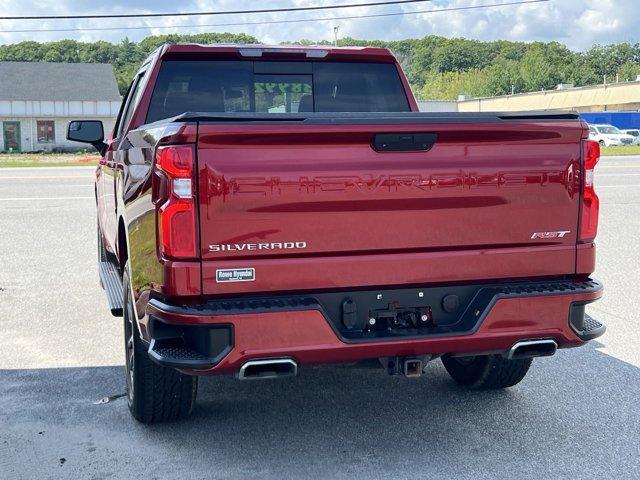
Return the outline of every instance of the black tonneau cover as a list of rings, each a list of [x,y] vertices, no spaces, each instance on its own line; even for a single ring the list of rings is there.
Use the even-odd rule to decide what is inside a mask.
[[[460,123],[490,123],[514,121],[534,121],[532,122],[570,120],[579,121],[579,113],[572,111],[516,111],[514,112],[408,112],[390,113],[348,112],[272,113],[234,112],[226,113],[188,112],[169,119],[162,120],[156,123],[195,121],[210,123],[282,123],[323,124],[387,124],[391,123],[400,124],[435,123],[443,124]]]

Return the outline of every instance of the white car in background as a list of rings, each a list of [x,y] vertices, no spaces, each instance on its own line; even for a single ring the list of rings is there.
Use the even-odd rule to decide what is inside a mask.
[[[628,135],[630,135],[635,138],[634,139],[633,143],[636,144],[640,144],[640,130],[638,129],[627,129],[622,132]]]
[[[625,133],[613,125],[603,124],[595,124],[593,125],[589,125],[589,139],[594,140],[599,142],[601,146],[612,146],[629,145],[634,143],[635,137]]]

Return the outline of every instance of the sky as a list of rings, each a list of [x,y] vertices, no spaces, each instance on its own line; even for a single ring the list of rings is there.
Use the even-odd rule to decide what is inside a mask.
[[[518,0],[433,0],[429,2],[390,6],[362,7],[335,10],[249,15],[230,15],[128,19],[21,21],[0,20],[0,43],[8,44],[26,40],[49,41],[70,38],[82,41],[104,40],[116,43],[126,37],[135,41],[150,35],[169,33],[229,32],[251,34],[264,43],[277,43],[302,39],[333,40],[335,26],[339,27],[339,35],[360,39],[394,40],[435,35],[470,38],[482,40],[558,41],[575,50],[585,50],[596,44],[625,42],[640,43],[640,0],[550,0],[546,2],[464,10],[412,14],[372,18],[362,18],[368,15],[502,4]],[[355,3],[366,3],[367,0],[207,0],[109,0],[0,0],[0,16],[37,15],[58,15],[214,11]],[[301,19],[313,19],[351,15],[359,18],[264,25],[224,26],[206,26],[202,25]],[[83,28],[83,31],[48,32],[41,30]],[[15,32],[15,30],[37,30],[29,32]],[[139,27],[127,31],[124,27]],[[108,28],[112,30],[93,30],[97,28]]]

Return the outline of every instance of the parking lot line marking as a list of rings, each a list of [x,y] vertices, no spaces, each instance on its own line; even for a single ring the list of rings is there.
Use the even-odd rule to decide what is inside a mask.
[[[599,188],[617,188],[632,187],[636,187],[636,188],[640,187],[640,184],[619,184],[617,185],[597,185],[595,186],[596,190]]]
[[[598,170],[607,169],[635,169],[640,168],[640,163],[637,165],[602,165],[602,164],[596,167]]]
[[[93,187],[96,185],[92,184],[58,184],[56,185],[48,185],[47,188],[55,187],[68,188],[78,188],[82,187],[83,188]]]
[[[55,175],[43,176],[4,176],[0,175],[0,180],[6,179],[11,180],[37,179],[63,179],[80,178],[89,179],[93,178],[92,176],[82,175],[71,175],[59,176]]]
[[[70,197],[20,197],[4,198],[0,198],[0,201],[27,201],[48,200],[79,200],[94,199],[94,196],[82,196],[84,197],[76,196]]]

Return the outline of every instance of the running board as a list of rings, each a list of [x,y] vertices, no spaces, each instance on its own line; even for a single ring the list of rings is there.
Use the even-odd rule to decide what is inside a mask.
[[[121,279],[118,270],[111,262],[105,261],[99,261],[99,272],[101,283],[105,291],[112,316],[120,317],[123,316],[123,288]]]

